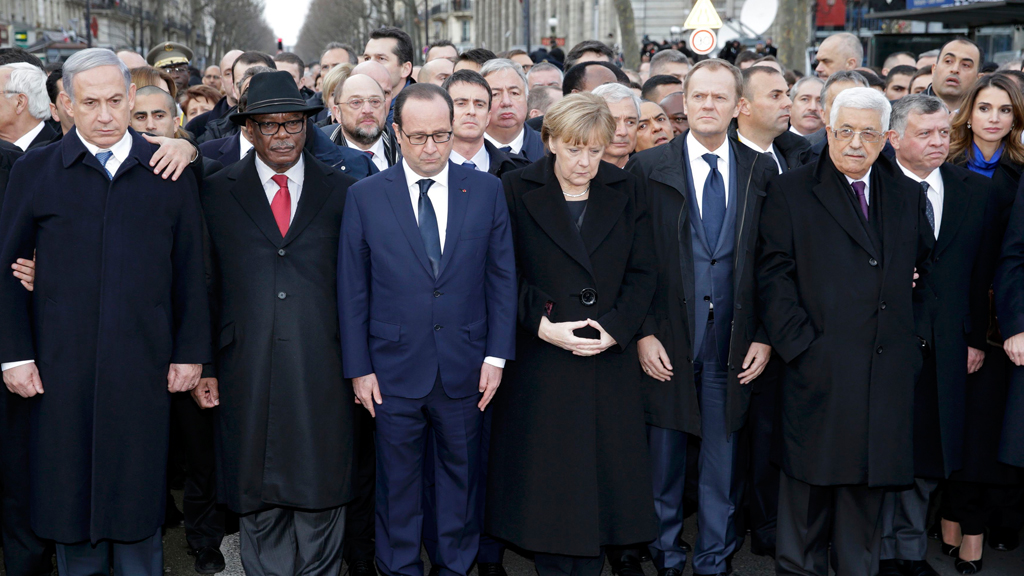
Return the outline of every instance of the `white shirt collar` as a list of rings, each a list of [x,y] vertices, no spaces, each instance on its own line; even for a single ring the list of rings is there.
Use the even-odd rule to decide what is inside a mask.
[[[98,152],[109,150],[117,160],[119,164],[124,162],[130,153],[132,146],[132,138],[127,129],[120,140],[108,149],[101,148],[83,138],[80,133],[76,130],[76,134],[89,152],[95,156]]]
[[[446,162],[441,172],[431,177],[422,176],[413,171],[403,159],[401,163],[407,183],[411,187],[416,186],[418,181],[425,178],[429,178],[437,183],[441,184],[446,187],[448,186],[449,166],[448,162]]]
[[[244,158],[249,151],[253,148],[253,144],[248,140],[239,132],[238,136],[240,144],[240,155],[239,159]]]
[[[516,154],[520,153],[524,144],[525,136],[525,123],[524,126],[518,135],[509,143],[501,143],[489,135],[485,133],[485,138],[488,140],[498,148],[510,147],[512,152]]]
[[[37,125],[12,144],[18,147],[23,151],[26,151],[36,137],[42,130],[44,126],[44,122],[40,120]]]
[[[296,188],[300,188],[304,180],[304,159],[301,153],[297,163],[283,173],[288,178],[290,191],[294,192]],[[271,168],[255,153],[255,163],[260,182],[266,186],[268,182],[272,182],[274,176],[278,174]]]
[[[865,183],[865,191],[864,189],[865,198],[869,205],[871,201],[870,194],[870,176],[872,168],[870,166],[869,169],[863,177],[859,179],[854,179],[849,176],[844,174],[845,178],[851,186],[855,182],[859,181]]]
[[[917,175],[907,168],[897,159],[896,163],[906,176],[917,182],[926,181],[931,186],[937,190],[942,190],[942,184],[941,173],[939,168],[934,169],[923,179],[917,176]]]
[[[690,163],[698,161],[704,162],[702,156],[708,153],[712,153],[718,156],[720,160],[729,161],[729,157],[728,138],[724,139],[720,147],[713,151],[710,151],[706,148],[693,136],[692,132],[687,132],[686,142]]]
[[[473,163],[478,171],[489,171],[490,157],[486,149],[486,145],[482,145],[476,154],[471,159],[467,159],[453,149],[450,156],[452,162],[460,165],[464,164],[467,160]]]

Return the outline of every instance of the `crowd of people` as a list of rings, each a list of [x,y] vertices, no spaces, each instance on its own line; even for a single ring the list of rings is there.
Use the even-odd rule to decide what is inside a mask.
[[[362,48],[332,42],[310,66],[294,54],[233,50],[200,74],[188,46],[166,41],[146,54],[87,48],[52,66],[17,48],[0,51],[0,263],[0,360],[6,389],[0,407],[3,559],[9,576],[63,575],[163,575],[162,526],[182,520],[198,574],[224,570],[221,540],[237,524],[243,568],[248,575],[307,575],[424,576],[423,548],[433,576],[503,576],[506,546],[531,556],[540,576],[598,576],[607,559],[615,576],[642,576],[646,560],[663,576],[730,574],[732,558],[749,537],[753,554],[772,556],[779,574],[936,575],[925,558],[931,536],[962,575],[982,572],[985,549],[1012,550],[1024,520],[1024,192],[1024,72],[990,66],[976,43],[959,37],[926,54],[892,53],[880,69],[865,67],[861,41],[839,32],[821,42],[812,75],[783,68],[769,41],[750,51],[730,42],[719,58],[692,59],[683,45],[647,45],[640,70],[624,69],[607,43],[586,40],[567,52],[460,50],[444,39],[424,48],[421,66],[408,33],[384,26]],[[697,540],[682,540],[684,517],[697,516]],[[180,513],[169,493],[177,474],[185,490]]]

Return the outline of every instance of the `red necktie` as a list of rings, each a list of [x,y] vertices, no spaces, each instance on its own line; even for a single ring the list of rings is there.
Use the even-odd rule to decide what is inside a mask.
[[[290,224],[291,208],[291,201],[287,176],[282,174],[273,175],[272,179],[279,185],[279,189],[271,203],[272,212],[280,230],[282,237],[286,236]]]
[[[370,156],[371,160],[374,156],[374,152],[372,151],[367,151],[369,150],[363,152],[367,153]]]

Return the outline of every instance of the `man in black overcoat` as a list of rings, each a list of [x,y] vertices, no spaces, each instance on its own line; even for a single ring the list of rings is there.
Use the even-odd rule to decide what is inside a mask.
[[[914,385],[923,362],[922,341],[916,334],[911,282],[916,266],[922,273],[934,240],[924,215],[922,190],[881,154],[891,106],[878,91],[859,87],[845,90],[833,103],[826,150],[817,162],[778,176],[770,182],[762,211],[757,263],[759,314],[774,349],[786,363],[781,382],[781,476],[776,549],[777,573],[828,576],[829,542],[840,574],[876,574],[878,569],[884,487],[911,485],[914,477],[912,440]]]
[[[658,287],[637,348],[646,376],[642,381],[660,535],[649,548],[661,576],[679,576],[687,556],[678,539],[682,526],[687,433],[701,437],[699,532],[694,551],[695,574],[727,574],[729,558],[742,543],[735,530],[734,512],[738,504],[738,486],[734,483],[737,442],[736,433],[744,424],[751,382],[763,372],[771,350],[756,317],[752,253],[757,237],[760,208],[768,178],[778,170],[769,156],[757,153],[726,135],[731,121],[736,116],[742,91],[741,72],[722,60],[705,60],[692,69],[684,86],[691,130],[668,144],[635,154],[626,168],[648,184],[659,272]]]
[[[343,379],[336,296],[338,240],[346,192],[355,180],[317,161],[302,148],[308,130],[315,130],[306,119],[320,108],[307,106],[289,73],[280,71],[255,75],[249,87],[246,111],[230,116],[235,124],[244,124],[253,137],[254,153],[205,180],[201,197],[208,231],[211,312],[216,353],[193,397],[204,407],[218,406],[216,437],[220,499],[240,515],[242,564],[248,574],[334,574],[341,570],[346,503],[353,497],[353,392]]]
[[[927,194],[926,214],[936,242],[928,278],[930,300],[920,304],[931,333],[922,333],[935,352],[925,359],[924,369],[915,389],[913,431],[915,481],[910,489],[886,493],[883,521],[881,574],[895,576],[906,574],[921,576],[935,573],[925,560],[928,545],[926,519],[930,496],[941,480],[960,467],[964,446],[964,409],[967,374],[976,372],[984,361],[989,302],[988,295],[998,254],[999,239],[991,232],[994,209],[985,177],[945,162],[949,147],[950,122],[948,109],[937,97],[920,94],[907,96],[893,104],[889,141],[894,146],[898,168]]]
[[[28,292],[17,278],[4,274],[0,284],[0,360],[8,389],[30,401],[30,488],[32,527],[38,536],[56,541],[58,568],[63,575],[104,573],[112,562],[119,573],[163,575],[161,531],[163,521],[171,394],[192,389],[199,379],[201,364],[210,360],[209,316],[202,260],[202,222],[195,178],[188,171],[176,182],[155,175],[149,164],[157,148],[128,127],[134,92],[127,67],[109,50],[91,49],[76,53],[64,65],[65,92],[59,102],[75,120],[76,128],[59,142],[28,153],[14,165],[0,218],[3,241],[0,263],[38,255],[34,292]]]

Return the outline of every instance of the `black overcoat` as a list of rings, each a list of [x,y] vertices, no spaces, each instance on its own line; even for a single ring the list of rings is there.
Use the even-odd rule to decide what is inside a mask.
[[[152,536],[163,522],[171,397],[167,381],[169,363],[200,364],[210,360],[209,313],[202,259],[202,222],[196,182],[190,169],[174,182],[154,174],[148,164],[156,147],[131,130],[132,150],[111,181],[74,130],[56,143],[26,153],[13,167],[0,220],[3,242],[0,261],[8,263],[37,254],[35,289],[31,294],[9,273],[0,276],[0,362],[35,359],[45,392],[31,399],[32,421],[30,434],[32,525],[38,536],[66,543],[103,540],[136,541]]]
[[[626,168],[645,183],[654,230],[654,248],[657,259],[658,285],[650,311],[643,326],[643,336],[655,335],[665,348],[672,362],[674,375],[668,382],[660,382],[646,375],[642,377],[646,420],[650,425],[701,435],[701,421],[692,363],[694,356],[694,273],[687,191],[688,166],[683,151],[686,138],[685,133],[668,144],[637,153],[630,160]],[[756,314],[753,252],[757,238],[759,217],[768,179],[777,173],[777,164],[766,155],[757,153],[734,139],[729,140],[736,161],[735,174],[738,200],[736,247],[734,254],[734,310],[731,342],[729,348],[726,417],[731,432],[743,426],[752,388],[739,384],[738,374],[743,371],[742,364],[752,341],[767,343]]]
[[[923,362],[920,339],[916,333],[911,283],[915,265],[926,275],[927,258],[934,240],[923,213],[920,186],[904,176],[884,155],[877,158],[870,175],[870,199],[880,214],[881,250],[873,241],[854,201],[852,188],[831,162],[826,148],[819,161],[771,179],[762,211],[757,263],[760,316],[774,350],[785,363],[780,389],[783,470],[791,477],[813,485],[906,485],[914,479],[912,433],[914,387]]]
[[[1024,332],[1024,186],[1019,186],[1003,240],[1001,256],[994,284],[995,303],[1002,335],[1007,338]],[[999,460],[1012,466],[1024,467],[1024,368],[1012,367],[1000,441]]]
[[[640,386],[641,371],[636,352],[636,340],[650,304],[656,281],[650,224],[640,180],[604,161],[591,185],[582,231],[576,231],[553,171],[554,160],[550,157],[502,177],[509,204],[519,281],[517,359],[506,366],[503,384],[495,397],[488,478],[486,532],[530,551],[585,556],[598,556],[600,546],[650,541],[657,535]],[[546,314],[552,323],[594,319],[617,341],[616,345],[595,357],[584,358],[545,342],[537,336],[541,318]],[[580,295],[585,288],[596,289],[597,301],[593,306],[583,306]],[[576,332],[581,336],[596,338],[596,330]]]
[[[218,498],[241,515],[273,506],[321,510],[342,505],[352,498],[353,450],[353,409],[363,409],[354,404],[352,385],[343,378],[337,307],[337,260],[341,219],[348,187],[356,180],[317,161],[309,152],[303,152],[305,174],[298,206],[286,237],[282,238],[257,171],[253,154],[206,179],[202,199],[209,239],[210,296],[216,349],[212,375],[218,378],[220,397],[216,439],[218,462]]]

